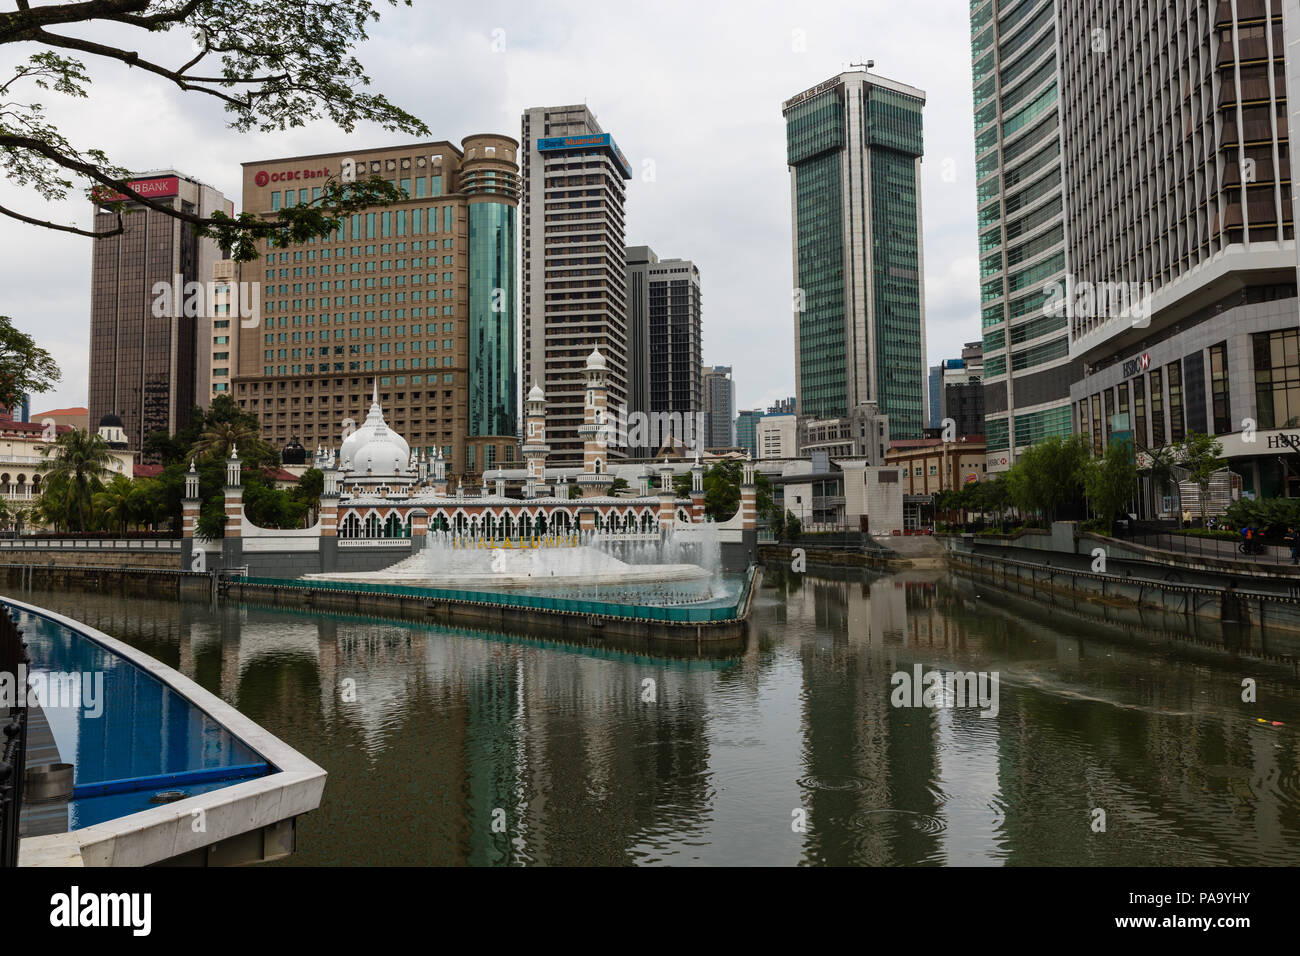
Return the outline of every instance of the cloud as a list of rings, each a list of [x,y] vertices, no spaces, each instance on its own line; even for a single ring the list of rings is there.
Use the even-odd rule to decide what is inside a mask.
[[[979,337],[968,16],[963,3],[938,16],[933,5],[871,2],[662,2],[646,7],[565,2],[484,2],[388,9],[358,53],[377,89],[427,122],[433,139],[459,140],[475,131],[519,135],[520,113],[530,106],[587,102],[635,168],[627,205],[627,242],[650,245],[662,257],[692,258],[702,271],[704,362],[733,365],[740,408],[759,406],[794,392],[790,203],[781,102],[870,56],[876,73],[926,90],[923,197],[929,362],[959,354],[961,343]],[[114,161],[134,169],[178,168],[222,190],[239,204],[240,162],[408,140],[371,126],[348,135],[324,122],[280,133],[244,135],[227,129],[219,105],[173,90],[148,75],[91,62],[95,84],[90,100],[72,102],[47,96],[52,118],[81,145],[103,147]],[[38,333],[65,368],[65,383],[39,406],[85,403],[86,335],[89,319],[90,242],[1,221],[3,308],[24,329]],[[9,184],[0,182],[0,204],[69,222],[89,224],[89,204],[77,201],[45,207]],[[179,34],[151,40],[179,61],[189,57],[189,39]]]

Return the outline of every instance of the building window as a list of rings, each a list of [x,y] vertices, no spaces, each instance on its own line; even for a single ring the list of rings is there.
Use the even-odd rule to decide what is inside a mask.
[[[1232,427],[1229,398],[1229,385],[1226,348],[1226,341],[1209,348],[1211,374],[1212,424],[1213,434],[1224,434],[1232,431]]]
[[[1150,372],[1150,395],[1152,448],[1162,447],[1166,442],[1163,381],[1161,370],[1155,369]]]
[[[1258,427],[1263,428],[1283,427],[1300,415],[1300,359],[1297,355],[1298,335],[1295,330],[1258,333],[1252,336],[1255,369]]]
[[[1147,448],[1148,441],[1146,415],[1145,382],[1144,378],[1138,377],[1132,381],[1134,415],[1133,416],[1133,431],[1135,448]]]
[[[1170,418],[1170,431],[1171,441],[1175,443],[1181,442],[1185,436],[1185,425],[1181,369],[1181,363],[1177,361],[1166,365],[1166,370],[1168,382]]]

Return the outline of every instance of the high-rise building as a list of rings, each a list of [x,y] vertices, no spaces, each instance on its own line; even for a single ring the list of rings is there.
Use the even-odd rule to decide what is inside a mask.
[[[139,451],[148,435],[156,430],[172,434],[189,423],[190,410],[197,404],[206,406],[210,392],[210,341],[215,342],[205,290],[221,253],[214,240],[199,238],[195,226],[130,200],[122,194],[100,190],[95,193],[94,231],[103,233],[118,228],[119,216],[106,204],[125,200],[128,213],[121,218],[123,233],[95,240],[92,253],[91,306],[88,397],[89,421],[98,422],[106,415],[119,416],[130,450]],[[134,192],[173,209],[206,217],[217,211],[233,216],[233,205],[222,193],[172,169],[128,180]]]
[[[1300,354],[1294,183],[1300,180],[1300,159],[1289,147],[1289,130],[1300,100],[1300,54],[1287,58],[1284,51],[1300,51],[1300,17],[1277,2],[1186,0],[1132,4],[1110,0],[1060,0],[1058,5],[1067,256],[1072,280],[1057,306],[1068,326],[1070,356],[1082,362],[1083,374],[1071,387],[1075,425],[1100,454],[1115,436],[1131,437],[1140,451],[1183,441],[1192,431],[1215,435],[1245,494],[1300,496],[1300,476],[1291,462],[1289,433],[1300,414]],[[1168,515],[1173,505],[1154,499],[1152,509]]]
[[[942,417],[942,382],[944,366],[942,363],[935,366],[930,366],[928,374],[928,427],[932,429],[939,428]]]
[[[792,201],[795,308],[796,388],[799,414],[823,418],[843,417],[862,402],[877,402],[899,438],[920,437],[925,423],[925,341],[920,166],[923,153],[922,112],[926,95],[919,89],[861,71],[842,73],[784,102]]]
[[[1044,437],[1070,433],[1069,382],[1078,375],[1078,363],[1071,364],[1065,318],[1047,309],[1050,287],[1065,280],[1066,266],[1062,181],[1061,112],[1058,105],[1056,0],[977,0],[971,7],[977,190],[986,427],[989,472],[1006,470],[1025,447]],[[1127,62],[1127,53],[1114,56],[1116,64]]]
[[[586,105],[530,108],[523,113],[521,145],[523,172],[523,387],[541,386],[546,398],[547,437],[553,464],[581,465],[584,445],[577,432],[584,420],[585,359],[597,347],[606,359],[608,398],[612,410],[629,405],[628,379],[627,270],[624,216],[626,184],[632,169],[611,136],[603,131]],[[611,458],[621,457],[622,449],[610,448]]]
[[[232,390],[239,406],[259,416],[266,440],[281,449],[297,438],[306,448],[338,446],[349,424],[363,421],[375,387],[391,426],[406,437],[414,453],[443,456],[449,476],[476,476],[517,460],[516,286],[517,141],[502,134],[466,136],[460,148],[445,141],[244,163],[243,209],[264,215],[319,199],[322,180],[350,166],[361,177],[380,176],[400,186],[408,198],[347,216],[335,235],[282,249],[265,249],[262,261],[241,270],[242,281],[260,281],[260,328],[240,330],[238,373]]]
[[[701,437],[683,433],[694,426],[695,414],[704,411],[701,360],[701,295],[699,270],[691,261],[680,259],[660,260],[649,246],[628,247],[628,412],[650,412],[656,421],[680,430],[673,433],[685,442]],[[635,456],[653,455],[654,449],[628,449]],[[654,445],[661,448],[668,436],[660,435]]]
[[[734,447],[736,443],[735,424],[735,386],[731,376],[732,367],[719,365],[702,367],[705,426],[705,448],[725,448]]]
[[[756,426],[764,414],[761,410],[755,409],[751,410],[739,410],[736,421],[736,442],[737,446],[746,450],[751,457],[758,458],[758,450]]]

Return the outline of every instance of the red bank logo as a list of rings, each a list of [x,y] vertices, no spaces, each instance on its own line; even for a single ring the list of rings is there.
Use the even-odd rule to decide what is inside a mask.
[[[263,170],[256,172],[254,179],[256,186],[262,187],[275,182],[285,182],[324,178],[330,176],[330,170],[326,167],[318,169],[305,169],[270,172]]]

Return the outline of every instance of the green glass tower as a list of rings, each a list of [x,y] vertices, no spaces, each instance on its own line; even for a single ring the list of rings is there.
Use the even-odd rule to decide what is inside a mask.
[[[926,96],[921,90],[861,71],[841,74],[793,97],[784,104],[792,199],[795,343],[797,400],[801,414],[824,418],[844,417],[863,402],[878,402],[895,438],[920,438],[925,421],[925,349],[923,259],[921,233],[920,164],[923,153],[922,112]]]
[[[467,196],[469,261],[468,292],[468,454],[473,465],[485,474],[503,462],[501,451],[506,451],[505,461],[513,460],[513,445],[503,448],[499,439],[517,435],[518,385],[516,356],[517,290],[517,209],[520,185],[516,166],[503,158],[514,154],[515,140],[502,137],[479,136],[466,138],[461,188]]]

